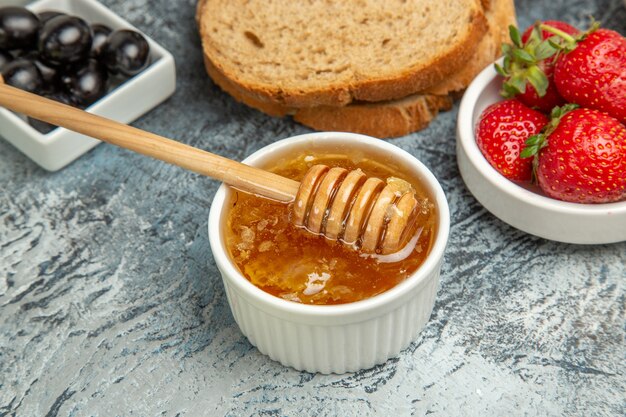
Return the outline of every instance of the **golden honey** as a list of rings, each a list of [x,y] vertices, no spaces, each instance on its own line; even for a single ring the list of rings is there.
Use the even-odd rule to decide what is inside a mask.
[[[295,226],[291,221],[291,206],[234,190],[228,203],[230,207],[226,217],[225,240],[229,255],[244,276],[259,288],[275,296],[291,301],[307,304],[328,305],[348,303],[369,298],[388,290],[411,275],[424,261],[431,249],[436,232],[437,214],[432,198],[420,183],[406,174],[369,159],[363,159],[356,163],[341,155],[324,155],[308,154],[289,160],[284,160],[268,170],[299,181],[311,166],[320,164],[352,170],[358,168],[367,175],[382,179],[399,178],[411,184],[418,200],[418,213],[414,236],[401,253],[389,255],[367,255],[337,241],[333,241]]]

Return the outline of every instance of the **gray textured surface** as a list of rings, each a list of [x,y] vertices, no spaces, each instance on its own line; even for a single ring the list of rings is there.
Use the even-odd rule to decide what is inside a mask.
[[[626,414],[625,283],[626,243],[601,246],[575,246],[546,241],[515,230],[488,214],[465,189],[455,162],[454,131],[456,109],[440,116],[428,130],[392,142],[424,160],[441,182],[449,198],[453,222],[438,299],[430,322],[418,340],[399,356],[378,367],[354,374],[326,376],[297,372],[268,360],[250,345],[234,324],[208,244],[205,222],[217,182],[103,144],[58,174],[46,173],[1,139],[0,145],[0,416],[121,416],[382,415],[547,415],[614,416]],[[272,119],[238,104],[215,88],[204,74],[193,18],[194,1],[107,0],[103,2],[158,40],[175,55],[179,79],[177,94],[135,125],[239,160],[276,139],[308,131],[289,120]],[[581,24],[591,14],[608,26],[626,33],[626,12],[622,1],[518,1],[519,20],[523,27],[539,17],[560,18]]]

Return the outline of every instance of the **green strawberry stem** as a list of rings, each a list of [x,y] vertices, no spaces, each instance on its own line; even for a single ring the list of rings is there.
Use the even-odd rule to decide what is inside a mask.
[[[509,34],[513,45],[505,44],[501,45],[504,58],[502,66],[495,64],[496,72],[506,78],[502,86],[501,95],[508,99],[516,96],[516,95],[525,93],[528,83],[534,88],[540,98],[545,96],[550,82],[541,67],[540,63],[556,54],[559,48],[552,46],[548,40],[542,40],[538,21],[536,25],[537,30],[534,31],[526,42],[522,42],[519,30],[513,25],[509,25]]]
[[[551,33],[557,36],[558,36],[564,40],[569,43],[574,43],[576,42],[576,38],[575,38],[569,34],[561,30],[548,25],[542,23],[539,26],[541,29]]]
[[[559,51],[569,52],[576,48],[577,44],[585,39],[587,36],[595,31],[600,27],[600,23],[592,19],[592,22],[588,30],[582,32],[576,35],[571,35],[557,28],[541,23],[539,28],[553,34],[560,39],[554,42],[554,37],[548,40],[551,46]]]
[[[524,148],[520,154],[520,158],[526,158],[533,157],[533,165],[532,182],[535,182],[536,178],[536,172],[538,165],[539,157],[539,153],[544,147],[548,146],[548,138],[557,128],[563,116],[573,110],[579,107],[577,104],[570,103],[562,106],[561,107],[557,106],[553,108],[550,115],[551,119],[543,128],[539,133],[531,136],[526,140]]]

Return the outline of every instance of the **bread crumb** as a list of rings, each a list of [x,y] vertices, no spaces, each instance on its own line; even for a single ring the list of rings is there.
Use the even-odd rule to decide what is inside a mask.
[[[261,243],[258,248],[259,250],[259,252],[265,252],[271,249],[273,245],[274,244],[270,241],[265,241]]]
[[[260,231],[264,230],[266,226],[267,226],[269,222],[267,219],[263,219],[257,223],[257,230]]]
[[[240,234],[241,242],[236,246],[240,251],[252,249],[255,236],[255,232],[250,228],[246,226],[240,226],[241,230]]]

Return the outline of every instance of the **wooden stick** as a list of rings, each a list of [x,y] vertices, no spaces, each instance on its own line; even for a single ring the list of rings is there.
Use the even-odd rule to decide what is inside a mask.
[[[73,107],[23,91],[0,82],[0,105],[14,111],[106,142],[222,181],[243,191],[284,202],[290,202],[294,200],[300,184],[293,180],[216,155],[164,137],[95,115]]]

